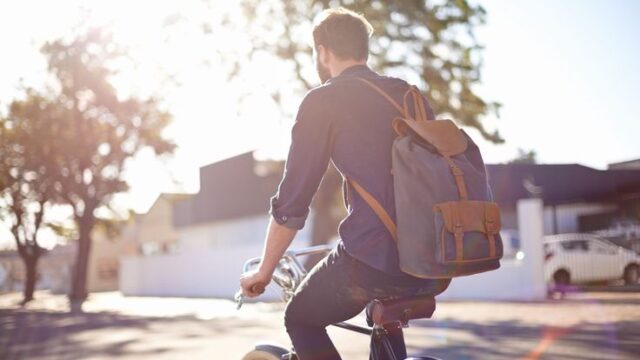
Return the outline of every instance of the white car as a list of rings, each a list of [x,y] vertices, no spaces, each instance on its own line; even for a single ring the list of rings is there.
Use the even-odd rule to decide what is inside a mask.
[[[557,285],[564,285],[603,281],[624,280],[626,284],[638,284],[640,276],[640,256],[636,253],[590,234],[561,234],[544,237],[545,263],[544,271],[547,282]]]

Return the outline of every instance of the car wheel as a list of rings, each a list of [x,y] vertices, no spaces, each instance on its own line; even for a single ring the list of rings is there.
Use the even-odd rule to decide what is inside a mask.
[[[554,278],[554,284],[557,286],[565,286],[570,285],[571,278],[569,272],[565,270],[559,270],[554,273],[553,280]]]
[[[624,273],[624,278],[625,284],[630,285],[634,285],[639,283],[640,277],[640,269],[637,265],[633,264],[626,267]]]

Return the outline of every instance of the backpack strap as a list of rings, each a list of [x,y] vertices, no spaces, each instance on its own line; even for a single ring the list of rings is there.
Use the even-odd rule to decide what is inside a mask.
[[[410,119],[418,121],[423,121],[428,120],[427,114],[422,95],[419,90],[415,85],[411,85],[405,93],[403,97],[403,107],[397,102],[386,92],[372,82],[363,78],[356,78],[363,82],[381,95],[392,105],[398,110],[404,119]],[[413,106],[416,116],[412,117],[409,110],[408,101],[409,96],[413,101]]]
[[[386,92],[372,82],[363,78],[356,78],[361,81],[377,92],[389,102],[394,108],[398,110],[401,115],[404,119],[411,119],[407,98],[412,95],[414,103],[414,109],[416,113],[416,118],[423,120],[427,119],[426,111],[419,91],[415,86],[411,86],[405,93],[403,99],[403,107],[397,102]],[[398,242],[397,231],[397,227],[391,217],[388,213],[375,197],[365,190],[359,183],[352,179],[346,179],[353,186],[356,191],[371,208],[385,226],[391,235],[394,241]]]
[[[376,91],[391,103],[402,115],[406,121],[425,121],[428,119],[422,96],[416,86],[411,86],[405,93],[403,97],[403,106],[401,106],[390,96],[383,90],[372,82],[362,78],[357,78]],[[450,156],[446,154],[442,154],[447,162],[454,177],[457,189],[461,200],[468,200],[468,195],[463,170],[455,164]],[[409,96],[412,98],[414,111],[416,115],[414,120],[412,119],[409,111],[408,100]]]
[[[468,200],[468,194],[466,186],[466,183],[464,179],[464,172],[455,164],[450,156],[444,155],[443,157],[447,162],[450,168],[451,172],[454,177],[457,189],[461,200]]]
[[[383,90],[372,82],[363,78],[358,77],[357,79],[363,82],[373,89],[381,95],[392,105],[406,118],[410,117],[409,116],[407,109],[404,108],[399,104],[389,95]],[[405,100],[405,105],[406,103],[406,98]]]
[[[385,226],[391,235],[394,241],[398,242],[397,233],[397,227],[391,217],[377,199],[368,192],[356,181],[352,179],[346,179],[354,188],[358,193],[372,209],[376,214]]]

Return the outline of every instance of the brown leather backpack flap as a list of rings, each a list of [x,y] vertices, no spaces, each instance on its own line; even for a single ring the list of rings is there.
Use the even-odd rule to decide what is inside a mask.
[[[407,126],[412,129],[416,134],[426,141],[431,144],[444,156],[453,156],[464,152],[467,148],[468,143],[463,134],[453,121],[449,120],[419,121],[401,118],[396,118],[393,123],[394,128],[399,135],[406,135]]]
[[[447,230],[453,234],[457,228],[465,232],[473,231],[488,234],[495,234],[499,233],[501,226],[500,212],[497,204],[492,202],[474,201],[456,201],[452,202],[441,203],[434,206],[435,211],[440,212]]]

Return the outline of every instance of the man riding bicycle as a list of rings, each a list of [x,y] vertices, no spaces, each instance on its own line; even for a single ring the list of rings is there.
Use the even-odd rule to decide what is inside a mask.
[[[392,235],[374,211],[353,187],[354,183],[359,184],[375,197],[390,216],[395,217],[391,148],[396,135],[390,123],[398,111],[358,78],[366,80],[376,85],[400,103],[409,86],[404,80],[379,75],[367,67],[368,43],[373,29],[363,16],[342,8],[325,11],[313,30],[314,56],[322,85],[310,91],[301,102],[292,132],[292,141],[282,181],[275,196],[271,200],[271,216],[261,263],[256,270],[242,276],[240,283],[244,296],[256,297],[270,281],[278,263],[299,230],[303,228],[312,199],[331,161],[344,178],[343,195],[349,213],[339,226],[340,240],[334,250],[311,270],[288,303],[285,312],[285,325],[299,360],[341,358],[324,329],[330,324],[350,319],[360,313],[370,301],[376,299],[431,294],[436,295],[447,289],[450,279],[421,279],[404,273],[399,269],[398,251]],[[428,119],[434,118],[430,105],[423,99]],[[401,342],[402,332],[397,328],[396,339]]]

